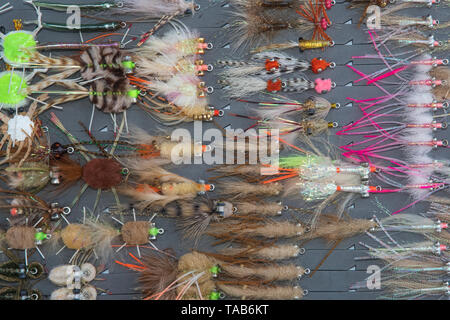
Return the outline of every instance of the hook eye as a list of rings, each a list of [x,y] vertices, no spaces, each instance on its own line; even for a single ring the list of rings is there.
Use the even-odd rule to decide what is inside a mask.
[[[442,124],[441,122],[442,129],[447,129],[448,127],[448,126],[447,122],[443,122]]]
[[[447,147],[448,145],[448,140],[444,139],[442,141],[442,145],[443,147]]]
[[[67,215],[71,213],[71,208],[69,207],[63,207],[62,211],[64,215]]]
[[[311,273],[311,270],[308,268],[304,270],[304,274],[305,274],[307,275]]]
[[[161,229],[158,229],[158,234],[160,234],[160,235],[164,234],[165,230],[163,228],[159,228]]]
[[[210,94],[214,92],[214,88],[212,87],[207,87],[206,90],[206,92]]]
[[[205,47],[209,50],[213,49],[213,44],[211,43],[207,43],[207,47]]]
[[[209,65],[211,64],[207,65],[207,71],[211,72],[214,68],[213,65]]]
[[[341,104],[339,103],[335,103],[335,109],[339,109],[341,106]]]
[[[336,63],[335,62],[331,62],[329,65],[330,68],[332,69],[336,67]]]
[[[210,191],[214,191],[215,189],[215,185],[214,184],[210,184],[209,192]]]
[[[305,254],[306,250],[306,249],[302,247],[302,248],[299,249],[299,254],[301,255]]]
[[[309,291],[306,289],[304,289],[303,292],[304,296],[308,295]]]
[[[449,61],[448,59],[444,59],[443,61],[442,59],[442,64],[444,65],[448,65]]]
[[[336,87],[336,83],[334,82],[331,83],[331,88],[335,88]]]
[[[224,110],[219,110],[218,115],[220,117],[224,116]]]
[[[336,43],[332,40],[330,43],[330,47],[333,47],[335,44]]]
[[[120,21],[120,26],[122,29],[126,28],[127,24],[127,23],[122,21],[121,23]]]
[[[124,3],[122,2],[116,2],[116,5],[114,5],[118,8],[123,8],[124,7]]]
[[[49,130],[50,129],[46,126],[42,126],[41,129],[44,133],[47,133]],[[448,63],[448,60],[447,61]]]
[[[332,122],[332,126],[333,128],[337,128],[338,126],[338,122]]]
[[[68,155],[69,154],[73,154],[75,150],[73,147],[68,147],[67,150]]]
[[[449,107],[449,103],[448,102],[444,102],[442,105],[443,108],[446,109]]]
[[[130,172],[131,171],[127,168],[123,168],[121,171],[122,174],[124,175],[128,175]]]
[[[194,6],[194,10],[197,11],[199,11],[201,7],[201,5],[199,4],[195,4]]]

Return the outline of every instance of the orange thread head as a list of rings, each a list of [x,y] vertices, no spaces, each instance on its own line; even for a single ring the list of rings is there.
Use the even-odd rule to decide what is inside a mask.
[[[265,63],[265,67],[267,71],[273,71],[279,69],[280,65],[279,65],[278,61],[273,59],[274,60],[267,59]]]
[[[327,69],[330,65],[326,60],[319,58],[313,58],[311,62],[311,68],[314,73],[319,73]]]
[[[278,79],[273,82],[272,80],[268,80],[267,83],[267,91],[272,92],[276,92],[281,91],[282,85],[281,79]]]

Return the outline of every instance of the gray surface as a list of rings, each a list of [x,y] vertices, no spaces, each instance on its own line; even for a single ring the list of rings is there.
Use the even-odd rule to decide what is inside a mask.
[[[333,102],[340,102],[343,106],[340,110],[331,110],[328,119],[343,125],[360,117],[361,113],[350,104],[346,105],[346,97],[375,97],[381,92],[372,87],[352,86],[352,80],[356,79],[355,75],[344,65],[351,62],[351,56],[374,52],[367,42],[367,37],[363,30],[357,28],[352,22],[357,23],[361,11],[346,9],[346,4],[338,3],[328,13],[334,25],[329,29],[329,34],[337,45],[324,51],[308,51],[302,56],[307,59],[320,56],[336,62],[338,66],[333,70],[323,72],[322,77],[330,77],[339,85],[332,92],[323,96]],[[298,283],[310,292],[304,299],[374,299],[380,293],[366,290],[355,292],[349,289],[350,285],[365,278],[367,264],[381,264],[376,261],[368,262],[354,261],[354,257],[363,256],[365,250],[358,242],[372,243],[368,237],[362,236],[342,241],[319,270],[312,278],[306,277]],[[211,63],[220,58],[234,56],[228,46],[229,40],[226,27],[230,20],[228,13],[230,9],[226,2],[200,0],[202,10],[191,17],[181,19],[185,24],[200,31],[201,35],[214,44],[214,49],[206,53],[204,58],[207,63]],[[101,295],[98,299],[137,299],[140,295],[134,290],[137,286],[137,273],[111,263],[107,272],[99,276],[105,281],[97,281],[96,285],[111,292],[111,295]],[[349,212],[352,217],[368,218],[375,214],[383,216],[375,207],[374,201],[377,197],[388,210],[393,211],[410,202],[406,194],[387,194],[367,199],[358,199],[350,207]],[[77,122],[89,123],[91,107],[87,99],[65,105],[64,111],[53,110],[69,131],[80,139],[88,139]],[[161,249],[172,248],[180,255],[190,250],[191,244],[183,241],[180,234],[175,231],[173,221],[157,218],[157,224],[167,232],[154,243]],[[245,105],[222,97],[222,92],[216,84],[216,76],[213,71],[205,76],[207,84],[215,87],[215,91],[210,97],[210,102],[213,106],[238,113],[246,113]],[[300,265],[313,269],[328,251],[328,244],[319,239],[305,244],[307,252],[296,261]],[[18,0],[9,0],[14,6],[14,10],[0,16],[0,25],[4,25],[8,31],[13,29],[12,19],[17,18],[30,21],[36,17],[34,11]],[[94,135],[99,139],[111,139],[113,126],[110,116],[96,111],[93,129]],[[137,107],[132,107],[128,113],[129,125],[150,128],[153,133],[158,133],[158,126]],[[80,41],[76,33],[59,33],[43,29],[38,36],[40,43],[61,41],[72,42]],[[96,190],[88,190],[68,218],[73,222],[78,221],[82,215],[81,210],[83,206],[91,208],[95,200]],[[207,178],[206,166],[192,166],[175,167],[174,171],[194,179]],[[47,257],[47,269],[65,262],[74,252],[66,249],[58,256],[43,247]],[[223,127],[246,128],[252,122],[226,115],[216,121]],[[418,16],[430,13],[439,20],[444,21],[448,18],[448,10],[423,8],[404,11]],[[44,21],[62,21],[64,14],[43,9]],[[79,187],[74,187],[57,200],[63,205],[68,204],[78,192]],[[55,288],[49,281],[45,280],[36,285],[45,295],[49,295]],[[102,195],[99,208],[105,208],[114,203],[113,195],[107,192]],[[149,29],[150,24],[134,24],[131,34],[138,35]],[[336,145],[341,145],[351,142],[349,138],[338,138],[332,131],[328,138]],[[277,40],[287,39],[296,40],[299,35],[293,32],[277,36]],[[409,209],[408,212],[423,212],[426,208],[426,204],[422,203]],[[306,99],[311,93],[289,95],[300,101]],[[448,158],[448,150],[438,150],[435,157]],[[200,248],[209,249],[209,239],[203,239]],[[83,33],[85,41],[99,34]],[[52,199],[51,195],[44,191],[39,194],[46,199]],[[445,39],[446,33],[434,33],[438,39]],[[123,251],[118,260],[130,261]],[[286,51],[293,55],[299,56],[297,48]],[[7,212],[2,212],[1,216],[6,225]],[[302,205],[293,201],[285,202],[296,207]],[[203,123],[204,128],[214,127],[213,123]],[[44,123],[48,123],[48,113],[43,116]],[[446,136],[447,132],[439,132],[437,137]],[[61,140],[52,133],[52,141]],[[42,260],[36,253],[31,259]],[[168,30],[170,26],[165,26],[159,33]],[[182,125],[187,128],[192,128],[192,123]],[[405,236],[403,240],[413,239],[411,236]],[[25,26],[26,30],[31,30],[32,26]],[[316,76],[307,72],[313,80]],[[129,251],[136,255],[135,248]],[[445,57],[442,52],[436,56]],[[122,197],[122,202],[127,203],[126,199]],[[120,40],[120,36],[111,39]]]

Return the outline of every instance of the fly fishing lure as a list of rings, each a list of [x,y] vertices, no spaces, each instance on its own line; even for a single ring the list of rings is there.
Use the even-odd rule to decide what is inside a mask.
[[[100,3],[86,4],[76,4],[80,9],[85,11],[90,10],[109,10],[105,13],[112,14],[121,14],[119,15],[130,14],[137,15],[148,18],[158,18],[167,15],[175,15],[187,13],[191,13],[194,9],[195,5],[192,1],[186,1],[168,0],[154,1],[151,3],[141,0],[125,0],[123,1],[108,1]],[[33,3],[36,7],[49,9],[66,12],[68,8],[74,5],[73,4],[50,2],[35,0],[26,0],[27,3]]]
[[[233,0],[232,3],[233,5],[242,7],[252,11],[259,10],[279,9],[283,9],[287,8],[292,9],[298,8],[300,5],[304,5],[308,3],[308,0],[288,0],[284,1],[276,0],[262,0],[258,1],[238,0]],[[334,0],[327,0],[323,1],[318,1],[317,4],[324,6],[328,10],[332,8],[336,3]]]
[[[446,41],[437,41],[433,34],[429,34],[415,28],[414,27],[396,28],[385,27],[377,33],[376,37],[378,41],[382,44],[392,42],[398,46],[398,47],[402,47],[411,45],[422,49],[438,51],[439,50],[445,50],[448,46]]]
[[[25,265],[28,265],[28,251],[36,249],[43,259],[46,259],[39,247],[41,245],[49,239],[51,238],[51,234],[49,233],[49,229],[43,228],[38,227],[41,221],[36,219],[26,218],[25,217],[25,221],[15,222],[10,222],[11,226],[7,231],[0,234],[0,241],[6,244],[8,249],[23,250],[25,259]],[[33,224],[31,223],[33,222],[37,220],[37,222]]]
[[[139,87],[143,89],[151,90],[165,97],[167,101],[179,107],[192,110],[198,108],[204,109],[208,107],[207,94],[210,94],[215,90],[211,87],[207,87],[204,81],[200,81],[198,77],[194,75],[176,73],[168,81],[155,80]],[[190,113],[188,110],[186,113]]]
[[[204,254],[195,251],[184,255],[178,260],[170,254],[164,251],[160,253],[151,252],[142,261],[137,259],[138,265],[128,264],[118,261],[116,263],[140,272],[139,280],[141,284],[144,300],[160,300],[201,299],[217,300],[228,296],[243,299],[299,299],[308,293],[297,286],[287,285],[278,285],[275,279],[296,279],[303,269],[293,265],[266,266],[259,268],[252,267],[239,269],[229,264],[217,265],[218,261]],[[251,278],[240,278],[246,274],[246,269],[253,273]]]
[[[276,244],[254,245],[250,246],[247,244],[242,244],[241,246],[237,246],[229,247],[219,250],[219,254],[226,257],[229,256],[233,257],[236,259],[260,259],[270,261],[275,261],[289,259],[297,257],[304,254],[307,251],[295,244]]]
[[[328,47],[332,47],[335,45],[335,41],[323,40],[309,40],[299,37],[298,42],[290,41],[283,43],[272,44],[258,47],[250,51],[253,53],[260,53],[266,51],[281,50],[285,50],[293,48],[299,48],[299,50],[302,54],[305,50],[324,49]]]
[[[328,241],[334,241],[352,237],[369,232],[408,232],[420,234],[430,238],[448,243],[450,239],[448,231],[448,223],[434,220],[417,215],[411,214],[400,214],[380,219],[375,216],[371,219],[349,219],[339,220],[335,217],[330,215],[322,215],[316,228],[310,232],[300,236],[303,239],[307,239],[322,238]]]
[[[0,150],[3,149],[0,154],[4,157],[0,162],[2,164],[7,162],[11,164],[15,163],[19,168],[30,155],[37,145],[41,145],[46,135],[46,127],[42,127],[42,122],[37,118],[41,111],[37,106],[37,101],[34,101],[26,112],[19,112],[19,109],[11,110],[10,116],[0,112],[0,119],[3,123],[0,127],[0,132],[2,132],[3,136],[0,142]],[[41,96],[42,101],[46,101],[46,97]]]
[[[152,34],[166,23],[178,16],[186,14],[191,14],[195,11],[199,10],[200,6],[191,1],[177,0],[168,0],[154,1],[150,2],[141,0],[126,0],[122,1],[109,1],[101,3],[87,4],[75,4],[83,12],[100,12],[104,15],[111,17],[127,14],[135,15],[139,18],[138,22],[144,19],[152,19],[159,18],[158,23],[148,32],[142,36],[140,44],[146,41],[149,37]],[[42,22],[42,27],[60,31],[108,31],[123,28],[127,25],[126,21],[118,20],[111,20],[97,24],[82,24],[78,26],[68,26],[64,24]],[[25,2],[32,5],[39,13],[41,8],[49,9],[66,12],[73,4],[51,2],[31,0]],[[34,21],[29,21],[28,23],[41,23]],[[106,21],[103,17],[101,20]]]
[[[276,33],[285,30],[299,30],[301,33],[312,32],[312,40],[321,40],[332,41],[325,31],[332,24],[326,13],[325,7],[317,1],[314,4],[309,0],[306,6],[300,5],[299,9],[295,13],[287,8],[279,10],[265,10],[265,8],[253,10],[247,8],[233,13],[235,17],[235,21],[231,24],[232,38],[234,44],[236,48],[240,48],[244,45],[253,47],[259,45],[263,42],[271,42]],[[275,47],[270,48],[275,49]]]
[[[28,219],[30,223],[34,223],[37,226],[44,229],[50,229],[55,221],[62,219],[67,219],[64,217],[71,213],[71,209],[68,207],[61,207],[57,202],[49,203],[46,202],[37,196],[28,192],[0,189],[0,193],[2,193],[3,202],[0,205],[1,208],[9,209],[10,217],[8,220],[13,224],[23,224]]]
[[[417,254],[410,257],[402,258],[388,258],[383,260],[386,264],[383,271],[388,275],[384,277],[383,282],[392,280],[397,281],[403,280],[412,281],[422,281],[427,278],[436,278],[440,276],[446,276],[450,270],[449,258],[444,256],[440,257],[420,254]],[[363,283],[358,283],[352,286],[352,289],[360,288],[363,287]]]
[[[204,75],[207,70],[209,72],[213,70],[213,65],[206,65],[200,55],[204,54],[206,50],[212,49],[213,45],[205,42],[205,39],[200,37],[197,31],[188,29],[189,28],[185,27],[165,33],[162,37],[154,37],[152,41],[141,47],[129,50],[137,66],[134,76],[146,80],[160,79],[166,80],[177,73],[188,74],[200,76]]]
[[[5,250],[2,248],[4,254],[8,257],[8,261],[0,263],[0,280],[8,282],[14,282],[19,283],[25,281],[37,280],[43,278],[45,274],[45,270],[43,265],[37,262],[30,262],[27,266],[21,261],[9,250]]]
[[[113,113],[122,112],[128,109],[134,103],[141,92],[131,85],[127,78],[118,79],[108,78],[103,78],[90,81],[90,85],[89,89],[82,86],[75,82],[63,81],[77,71],[69,69],[65,71],[57,74],[46,76],[43,80],[30,85],[29,82],[35,73],[25,77],[15,72],[6,72],[0,73],[0,82],[5,86],[0,86],[0,90],[6,94],[0,103],[10,108],[16,108],[24,104],[27,99],[36,100],[31,95],[36,93],[39,94],[60,95],[60,97],[53,98],[47,103],[43,103],[47,106],[45,110],[58,104],[85,98],[89,98],[93,105],[104,112]],[[69,86],[70,90],[43,90],[55,83],[65,87]]]
[[[274,120],[275,119],[281,119],[281,117],[290,116],[296,119],[302,120],[303,119],[317,120],[324,119],[328,114],[331,109],[340,109],[340,103],[331,103],[327,100],[321,97],[311,96],[303,102],[297,101],[284,96],[274,95],[270,94],[269,97],[272,99],[265,101],[253,101],[242,99],[238,99],[238,101],[247,103],[248,105],[252,107],[252,111],[256,112],[262,119]]]
[[[22,74],[5,72],[0,75],[3,85],[0,90],[11,95],[5,95],[4,101],[0,100],[0,102],[10,108],[25,104],[27,99],[36,100],[32,97],[33,93],[60,95],[47,102],[38,99],[41,103],[46,105],[46,109],[41,108],[40,112],[59,104],[88,97],[95,107],[106,113],[119,113],[124,112],[134,103],[141,92],[132,85],[126,75],[133,71],[135,64],[127,53],[119,49],[117,43],[93,45],[61,44],[50,46],[55,49],[85,49],[74,57],[48,57],[40,52],[41,49],[48,49],[49,46],[38,46],[29,33],[23,31],[11,32],[3,37],[2,45],[4,49],[2,54],[6,60],[23,69]],[[49,70],[59,68],[65,70],[47,75],[38,73],[43,79],[33,85],[29,85],[34,75],[41,71],[47,72]],[[53,84],[58,84],[59,90],[42,91]],[[82,78],[74,79],[68,78],[79,71]],[[31,69],[34,71],[25,77],[25,69]]]
[[[386,243],[374,236],[370,237],[384,247],[380,248],[374,248],[362,243],[361,244],[369,249],[369,257],[363,257],[357,258],[357,260],[374,259],[381,259],[389,264],[385,268],[389,276],[383,280],[384,286],[386,293],[381,297],[390,299],[417,298],[445,293],[448,291],[448,284],[444,283],[441,287],[439,274],[447,274],[447,267],[445,262],[447,258],[445,253],[448,249],[447,245],[425,241],[425,242],[408,243],[407,245],[401,245],[397,242],[386,232],[385,232],[391,241],[392,245]],[[361,286],[357,283],[356,287]]]
[[[337,213],[340,218],[346,206],[355,194],[359,194],[363,197],[367,197],[372,193],[381,191],[379,186],[372,186],[368,184],[370,176],[377,171],[377,167],[366,165],[357,165],[333,159],[322,154],[317,148],[312,146],[317,154],[302,149],[298,149],[303,154],[287,156],[280,156],[278,164],[255,166],[242,171],[235,167],[219,167],[215,171],[222,173],[221,177],[234,176],[249,177],[248,182],[238,181],[223,181],[218,184],[218,189],[221,193],[230,197],[247,197],[249,193],[254,196],[276,196],[281,194],[285,196],[295,196],[300,195],[305,202],[321,202],[315,208],[312,222],[313,228],[320,213],[341,194],[346,196],[338,205]],[[271,170],[262,174],[264,167]]]
[[[293,92],[300,93],[308,90],[313,89],[320,94],[324,94],[332,90],[331,89],[336,87],[336,84],[329,79],[322,78],[318,78],[312,81],[305,77],[299,77],[283,79],[277,78],[267,80],[254,76],[248,76],[246,77],[239,77],[227,78],[223,80],[219,80],[219,83],[223,84],[226,95],[233,98],[242,98],[254,95],[260,92],[268,92],[272,93],[281,92]]]
[[[174,163],[177,159],[174,157],[177,156],[181,161],[188,156],[200,156],[204,153],[209,152],[213,149],[210,145],[205,145],[200,143],[196,143],[180,141],[172,141],[170,135],[164,136],[153,136],[149,134],[141,128],[135,127],[128,134],[124,136],[124,141],[128,142],[130,146],[137,146],[137,151],[143,159],[161,159],[172,160]]]
[[[199,35],[198,31],[189,29],[185,26],[167,32],[163,35],[153,37],[151,42],[148,42],[144,45],[138,48],[130,49],[130,52],[135,53],[137,58],[149,59],[153,59],[160,55],[176,56],[180,58],[205,54],[207,51],[213,49],[213,44],[208,42],[204,38]]]
[[[196,198],[193,202],[183,201],[178,201],[165,206],[161,211],[160,216],[172,218],[176,219],[177,226],[183,231],[185,237],[194,240],[196,245],[201,237],[208,229],[211,224],[215,222],[220,223],[225,220],[241,220],[243,221],[255,219],[259,219],[259,217],[267,217],[281,215],[284,208],[284,206],[277,202],[263,202],[257,204],[253,202],[241,201],[232,202],[220,200],[213,200],[206,198],[198,200]]]
[[[367,11],[369,7],[373,5],[377,6],[382,9],[384,8],[386,9],[381,12],[381,16],[384,22],[393,23],[385,19],[390,13],[394,12],[408,8],[415,7],[419,7],[426,6],[430,8],[435,4],[440,4],[440,1],[430,0],[407,0],[403,1],[377,0],[346,0],[351,3],[347,7],[351,9],[364,7],[364,11],[360,18],[358,22],[358,28],[367,16]],[[409,23],[405,21],[406,24],[409,25]],[[401,23],[400,23],[400,25],[406,25]],[[397,18],[396,16],[392,18]]]
[[[410,26],[418,28],[431,29],[442,29],[447,28],[450,24],[448,23],[441,23],[430,15],[422,17],[415,17],[399,15],[391,14],[392,10],[387,10],[387,12],[381,12],[381,26],[384,27],[384,26],[395,27],[397,26],[401,28],[404,27],[410,27]]]
[[[96,258],[103,262],[108,261],[113,253],[112,243],[115,239],[120,238],[123,242],[115,252],[118,252],[126,246],[131,246],[135,247],[140,257],[140,246],[148,244],[158,236],[164,233],[164,229],[156,227],[156,224],[152,222],[152,218],[148,221],[137,221],[135,213],[133,221],[123,222],[115,218],[112,218],[122,226],[118,229],[111,224],[93,217],[86,217],[84,210],[83,223],[68,223],[68,225],[59,231],[54,232],[52,240],[54,246],[59,243],[59,239],[63,242],[64,246],[55,253],[58,254],[66,248],[76,251],[69,261],[70,264],[80,252],[84,252],[92,250]]]
[[[429,256],[417,254],[413,256],[404,258],[392,258],[384,259],[387,264],[383,270],[384,275],[381,280],[384,285],[383,292],[381,296],[382,299],[416,299],[439,295],[448,295],[448,284],[444,283],[440,286],[442,277],[446,277],[450,270],[449,265],[448,258],[444,257]],[[367,281],[363,281],[352,286],[352,289],[362,288]]]
[[[135,75],[142,78],[168,81],[173,75],[177,73],[190,76],[203,76],[205,72],[209,72],[213,70],[213,66],[205,64],[203,60],[199,59],[195,56],[190,56],[181,58],[174,54],[175,55],[164,55],[158,56],[151,60],[140,57],[136,59],[138,67],[138,70]]]
[[[95,288],[87,283],[91,282],[96,277],[96,269],[91,263],[84,263],[80,266],[76,265],[60,265],[53,268],[48,275],[48,278],[53,284],[64,287],[53,291],[50,297],[50,300],[96,300],[97,292]]]
[[[247,220],[249,221],[230,220],[222,221],[219,223],[213,223],[210,228],[207,234],[223,241],[237,241],[243,243],[252,239],[296,239],[306,233],[310,232],[310,228],[299,223],[292,222],[287,220],[283,221],[276,221],[265,217],[255,221]]]
[[[41,292],[36,289],[32,289],[28,284],[21,283],[18,287],[8,286],[2,286],[0,289],[0,300],[22,300],[20,301],[29,300],[41,300],[43,296]]]
[[[52,184],[59,185],[58,189],[63,190],[71,185],[75,182],[80,180],[84,182],[80,192],[71,204],[71,208],[77,203],[83,193],[90,187],[97,190],[97,196],[93,209],[95,212],[103,190],[111,190],[115,197],[117,203],[120,207],[120,201],[117,194],[117,189],[127,177],[130,173],[130,169],[123,166],[121,158],[140,156],[146,156],[146,151],[142,147],[130,145],[126,142],[119,140],[125,122],[123,118],[116,138],[112,141],[98,141],[81,122],[80,123],[90,139],[90,141],[78,141],[63,125],[53,112],[50,120],[61,132],[65,134],[71,143],[67,145],[63,145],[60,143],[53,144],[52,153],[57,155],[55,159],[51,161],[50,166],[47,170],[42,170],[42,174],[46,177],[50,175]],[[69,150],[71,153],[78,151],[86,162],[82,165],[68,156]],[[98,148],[98,152],[89,150],[84,146],[93,145]],[[105,149],[107,144],[111,147],[108,153]],[[118,149],[123,151],[117,154]]]
[[[158,161],[154,159],[139,160],[133,159],[127,159],[125,162],[127,167],[130,171],[131,175],[127,185],[122,186],[117,190],[121,193],[128,196],[139,203],[135,206],[140,210],[156,205],[164,206],[175,200],[188,199],[193,199],[199,194],[203,194],[215,189],[214,184],[207,184],[202,179],[197,182],[181,176],[163,169],[160,165],[170,163],[166,160]]]
[[[368,76],[353,67],[350,68],[360,75],[363,79],[376,86],[386,93],[386,96],[365,100],[350,99],[363,105],[362,110],[364,111],[378,104],[405,97],[407,103],[412,103],[413,108],[407,113],[407,120],[410,125],[399,131],[388,132],[373,119],[379,116],[373,112],[369,114],[366,113],[362,119],[348,126],[344,130],[351,127],[356,127],[368,119],[380,134],[372,135],[363,141],[340,147],[345,150],[344,156],[354,155],[367,162],[369,157],[390,161],[394,164],[402,163],[401,161],[383,156],[378,153],[400,148],[405,148],[406,152],[413,156],[425,157],[434,148],[447,146],[446,140],[433,139],[433,128],[446,127],[441,124],[433,124],[433,118],[428,108],[414,108],[421,105],[427,106],[438,101],[446,100],[448,93],[449,69],[443,65],[431,68],[433,64],[438,64],[438,62],[428,59],[418,61],[418,67],[414,64],[407,64],[397,68],[390,65],[389,60],[384,58],[381,52],[377,49],[378,55],[388,68]],[[400,81],[399,88],[395,94],[390,93],[380,85],[385,79],[395,75]],[[367,147],[358,149],[353,148],[368,143],[372,143]],[[415,69],[411,76],[408,72],[412,65]],[[370,32],[369,33],[375,46],[375,40]],[[380,111],[386,107],[382,106],[376,110]],[[380,114],[384,116],[390,113]],[[405,75],[401,72],[406,71]]]
[[[289,145],[294,142],[297,137],[316,136],[338,126],[338,122],[329,122],[324,119],[328,112],[332,108],[338,108],[340,104],[331,104],[325,99],[317,97],[312,97],[303,103],[292,100],[282,99],[276,99],[272,102],[258,102],[239,99],[239,101],[246,102],[252,104],[256,104],[261,107],[253,111],[259,116],[249,116],[231,113],[230,115],[251,120],[255,120],[254,124],[247,129],[256,128],[260,130],[272,130],[277,129],[279,133],[279,137],[283,137],[280,141]]]
[[[422,298],[431,297],[436,298],[443,297],[447,297],[450,293],[450,286],[448,282],[444,281],[439,282],[431,280],[427,281],[420,281],[394,280],[384,282],[387,292],[381,297],[384,299],[394,299],[398,300],[405,299],[414,299],[416,300]]]
[[[212,121],[216,117],[221,117],[225,114],[223,110],[218,110],[208,104],[205,98],[194,96],[197,94],[203,95],[202,90],[195,88],[189,84],[185,88],[193,90],[189,92],[191,100],[198,103],[198,104],[188,107],[181,107],[169,101],[165,98],[148,91],[146,95],[138,96],[138,106],[148,114],[153,119],[159,123],[166,126],[174,126],[184,122],[201,121]],[[160,84],[170,92],[170,87],[163,83]],[[182,99],[183,96],[174,91],[176,97]]]
[[[329,68],[333,68],[337,65],[333,62],[328,62],[321,58],[313,58],[310,62],[305,60],[299,60],[283,53],[275,52],[266,52],[264,53],[259,53],[252,56],[250,61],[222,60],[218,60],[216,64],[221,67],[225,68],[221,75],[223,78],[229,78],[247,76],[257,76],[266,80],[286,74],[298,71],[303,71],[310,70],[317,74]]]

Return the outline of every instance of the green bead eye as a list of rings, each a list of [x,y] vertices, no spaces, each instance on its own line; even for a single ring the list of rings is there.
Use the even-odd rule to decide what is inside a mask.
[[[221,270],[219,266],[217,265],[216,265],[212,267],[208,270],[214,275],[216,275],[221,272]]]
[[[151,228],[149,230],[149,235],[156,237],[159,233],[159,229],[155,227]]]
[[[140,92],[140,90],[131,90],[127,92],[127,95],[133,98],[137,98],[139,96]]]
[[[209,296],[209,300],[219,300],[220,298],[220,293],[216,291],[212,291],[214,292],[211,292]]]
[[[135,63],[132,61],[123,61],[122,64],[125,68],[130,69],[134,69],[135,67]]]
[[[43,232],[37,232],[35,235],[35,239],[38,241],[42,241],[46,239],[47,239],[47,235]]]

